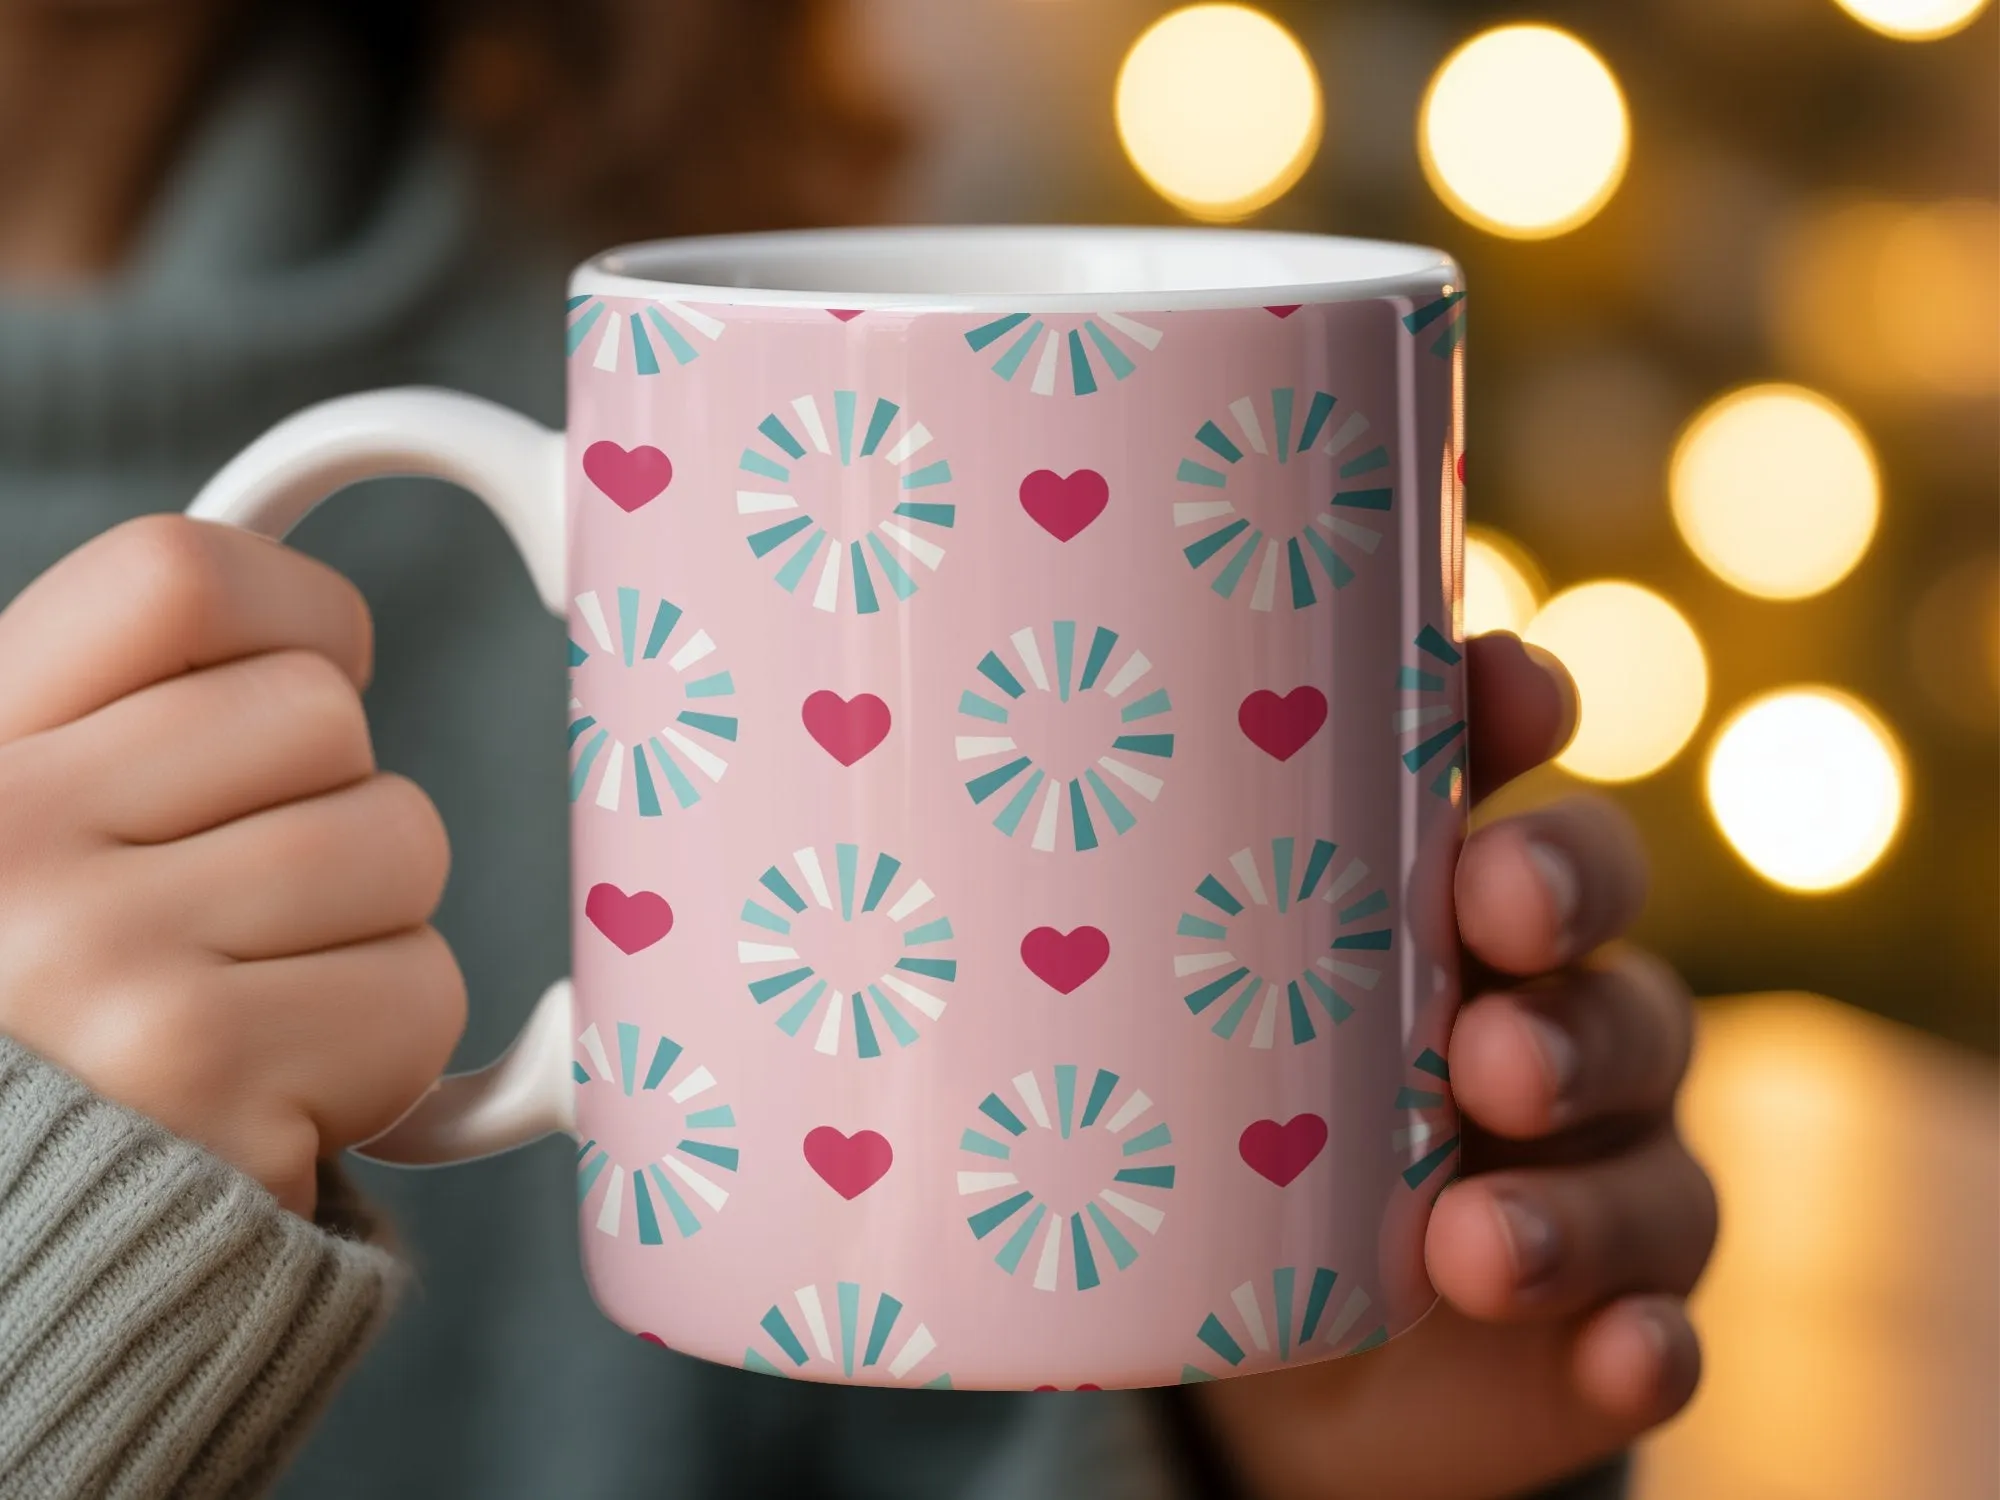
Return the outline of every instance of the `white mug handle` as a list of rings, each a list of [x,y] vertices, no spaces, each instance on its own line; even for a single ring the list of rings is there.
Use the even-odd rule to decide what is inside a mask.
[[[209,480],[187,513],[281,539],[327,496],[362,479],[393,476],[433,476],[465,487],[491,507],[522,553],[540,599],[554,614],[564,614],[563,436],[499,405],[437,388],[406,388],[339,397],[296,413],[261,436]],[[570,983],[562,979],[545,992],[523,1030],[499,1060],[484,1069],[441,1079],[396,1125],[366,1144],[363,1154],[381,1161],[407,1165],[440,1165],[504,1151],[573,1125],[573,1092],[570,1075]]]

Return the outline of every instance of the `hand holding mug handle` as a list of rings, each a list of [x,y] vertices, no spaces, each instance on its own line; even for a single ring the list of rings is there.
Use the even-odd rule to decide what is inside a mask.
[[[522,554],[541,601],[556,615],[564,612],[563,436],[497,404],[449,391],[408,387],[336,398],[290,416],[255,441],[210,480],[189,508],[189,515],[281,539],[333,492],[365,479],[403,475],[439,478],[466,488],[490,506]],[[361,1154],[397,1165],[432,1165],[478,1158],[522,1145],[574,1123],[569,1071],[570,985],[567,978],[549,987],[508,1052],[483,1070],[444,1077],[391,1129],[366,1144]]]

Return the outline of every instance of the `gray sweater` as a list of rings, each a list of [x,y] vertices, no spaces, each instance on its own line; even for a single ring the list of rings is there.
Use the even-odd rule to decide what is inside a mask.
[[[0,1485],[9,1496],[247,1495],[260,1492],[382,1316],[401,1273],[389,1252],[368,1242],[368,1226],[335,1191],[322,1206],[319,1227],[281,1210],[257,1184],[149,1121],[97,1097],[64,1073],[0,1037]]]
[[[354,1183],[398,1227],[396,1253],[332,1177],[318,1225],[301,1222],[243,1176],[0,1038],[0,1497],[285,1495],[564,1500],[785,1495],[803,1500],[1112,1500],[1200,1493],[1167,1400],[1131,1395],[936,1395],[812,1386],[701,1364],[623,1335],[592,1309],[576,1260],[572,1156],[560,1141],[438,1174],[355,1167]],[[56,304],[0,297],[0,601],[89,536],[135,513],[179,508],[230,453],[291,408],[344,391],[411,380],[458,386],[554,421],[561,411],[560,261],[481,219],[467,174],[447,150],[422,144],[363,160],[369,93],[322,48],[279,44],[260,55],[192,142],[125,277],[104,292]],[[543,614],[503,535],[469,498],[429,484],[366,485],[311,520],[296,541],[355,577],[376,611],[380,663],[368,702],[381,764],[414,776],[437,799],[455,845],[454,875],[438,923],[457,951],[474,999],[459,1067],[494,1056],[567,960],[561,627]]]

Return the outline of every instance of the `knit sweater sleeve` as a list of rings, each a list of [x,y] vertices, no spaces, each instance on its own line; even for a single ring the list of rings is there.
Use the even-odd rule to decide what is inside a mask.
[[[400,1268],[331,1180],[316,1225],[291,1214],[253,1180],[149,1120],[98,1097],[80,1081],[0,1037],[0,1495],[180,1497],[190,1500],[254,1495],[266,1486],[386,1313],[401,1278]]]

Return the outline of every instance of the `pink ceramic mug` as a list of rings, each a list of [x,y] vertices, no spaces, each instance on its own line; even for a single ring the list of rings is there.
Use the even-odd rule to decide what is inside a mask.
[[[622,1326],[705,1358],[808,1379],[934,1387],[1136,1386],[1245,1373],[1367,1349],[1413,1324],[1432,1301],[1420,1249],[1430,1202],[1454,1169],[1456,1134],[1441,1055],[1457,991],[1449,880],[1464,821],[1465,726],[1460,613],[1462,287],[1442,253],[1345,239],[1218,231],[912,230],[761,236],[636,246],[598,256],[574,274],[568,316],[571,427],[566,439],[484,403],[438,391],[381,392],[315,407],[269,433],[210,483],[194,512],[279,534],[341,483],[388,472],[441,474],[482,494],[520,543],[545,602],[570,622],[574,984],[552,989],[511,1054],[485,1073],[445,1080],[372,1155],[433,1163],[499,1150],[558,1128],[575,1134],[584,1261],[599,1305]]]

